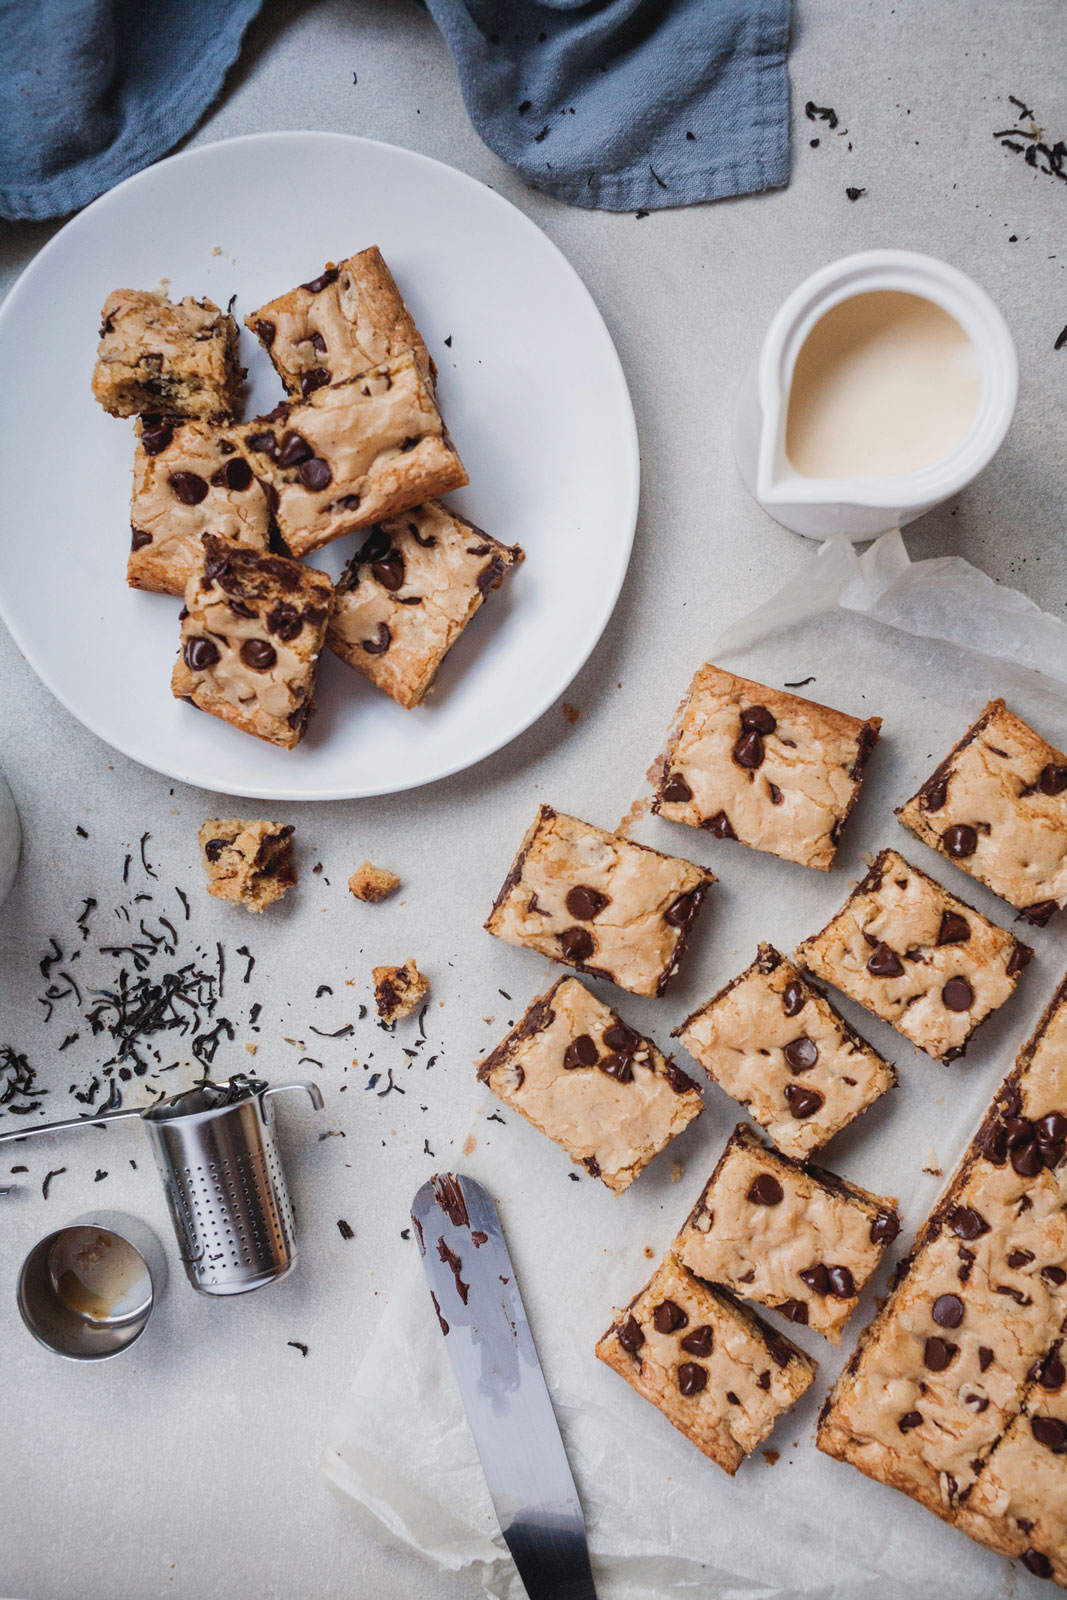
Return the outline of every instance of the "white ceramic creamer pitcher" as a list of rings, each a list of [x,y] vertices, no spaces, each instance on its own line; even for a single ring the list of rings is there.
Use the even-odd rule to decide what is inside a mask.
[[[869,539],[914,520],[958,492],[987,465],[1003,441],[1014,414],[1019,383],[1016,347],[1003,317],[988,295],[959,270],[934,258],[908,251],[874,250],[840,259],[815,273],[790,295],[769,325],[760,353],[741,390],[735,421],[735,451],[743,479],[753,496],[775,520],[798,533],[822,539],[840,534],[856,542]],[[974,416],[962,437],[941,459],[912,471],[881,475],[816,477],[799,474],[786,455],[786,431],[791,387],[798,357],[814,327],[835,307],[853,297],[879,291],[894,291],[926,300],[952,317],[970,342],[980,385]]]

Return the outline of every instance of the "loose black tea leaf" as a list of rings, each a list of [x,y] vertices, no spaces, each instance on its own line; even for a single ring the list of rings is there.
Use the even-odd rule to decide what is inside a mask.
[[[50,1170],[46,1175],[42,1184],[42,1194],[44,1199],[48,1200],[51,1185],[54,1178],[66,1172],[67,1168],[63,1167],[62,1168]]]
[[[352,1239],[356,1236],[351,1226],[344,1218],[337,1220],[337,1226],[342,1238],[347,1241]]]
[[[832,107],[820,107],[810,100],[805,105],[805,114],[808,119],[814,121],[818,120],[826,122],[831,130],[836,129],[840,120],[836,112]]]
[[[286,1343],[291,1347],[295,1348],[300,1351],[302,1357],[307,1358],[309,1347],[300,1341],[291,1340]]]

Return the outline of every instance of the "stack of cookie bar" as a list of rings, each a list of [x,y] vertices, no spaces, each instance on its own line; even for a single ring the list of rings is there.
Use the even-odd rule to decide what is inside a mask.
[[[172,303],[162,291],[117,290],[105,304],[92,392],[111,415],[137,418],[128,579],[130,586],[183,597],[181,653],[172,678],[174,695],[264,740],[291,749],[307,729],[322,646],[407,709],[422,703],[445,656],[483,602],[523,558],[524,552],[485,533],[436,498],[469,482],[436,403],[436,368],[379,249],[370,247],[274,300],[245,319],[269,355],[288,395],[269,415],[243,423],[235,421],[242,381],[236,320],[207,299]],[[338,584],[299,562],[335,539],[360,536]]]

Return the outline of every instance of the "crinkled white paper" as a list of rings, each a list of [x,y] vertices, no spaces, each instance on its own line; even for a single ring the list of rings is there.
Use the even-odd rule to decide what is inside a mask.
[[[713,1085],[705,1114],[620,1198],[587,1178],[570,1183],[566,1156],[508,1110],[508,1136],[485,1148],[476,1135],[494,1102],[478,1088],[474,1154],[456,1164],[486,1183],[497,1200],[587,1520],[595,1575],[604,1600],[660,1600],[667,1594],[715,1595],[720,1600],[981,1600],[1047,1591],[1035,1578],[974,1545],[902,1496],[817,1453],[812,1442],[819,1407],[890,1271],[889,1259],[863,1297],[841,1350],[807,1329],[787,1328],[819,1361],[819,1379],[764,1445],[730,1481],[591,1354],[595,1339],[639,1287],[688,1212],[740,1111]],[[890,843],[996,920],[1010,922],[1010,909],[906,833],[892,817],[987,700],[999,694],[1058,745],[1067,742],[1067,626],[958,558],[911,563],[898,532],[859,555],[851,544],[832,540],[777,596],[729,628],[709,649],[709,659],[771,685],[814,679],[799,692],[859,715],[882,715],[882,738],[834,873],[822,875],[649,818],[639,830],[646,841],[707,863],[721,876],[682,975],[665,1001],[639,1001],[605,989],[622,1014],[666,1045],[671,1026],[750,961],[761,937],[788,951],[835,912],[872,851]],[[503,1545],[418,1262],[414,1258],[376,1332],[327,1441],[322,1470],[342,1503],[378,1534],[451,1571],[466,1570],[500,1600],[521,1600],[524,1591]],[[1063,934],[1054,926],[1029,934],[1039,952],[1017,996],[980,1030],[963,1063],[940,1067],[846,1000],[840,1008],[899,1068],[901,1085],[830,1145],[823,1161],[863,1185],[899,1197],[903,1226],[900,1250],[930,1208],[1067,962]],[[530,995],[515,998],[516,1016],[545,974],[532,959]]]

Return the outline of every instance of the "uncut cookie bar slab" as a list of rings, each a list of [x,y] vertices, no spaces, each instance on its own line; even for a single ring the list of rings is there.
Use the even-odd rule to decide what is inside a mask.
[[[246,325],[260,339],[290,396],[306,398],[317,388],[340,382],[411,350],[424,377],[433,379],[433,366],[424,343],[380,250],[374,245],[336,264],[328,263],[321,274],[263,306],[244,319]]]
[[[431,687],[442,661],[485,600],[524,557],[521,547],[505,545],[435,501],[378,524],[351,559],[336,586],[327,644],[342,660],[407,709],[419,705]]]
[[[485,927],[504,942],[530,948],[592,976],[606,978],[638,995],[662,995],[681,957],[690,930],[714,876],[698,866],[625,839],[542,805],[502,886]]]
[[[828,871],[832,865],[842,829],[858,797],[864,770],[878,736],[880,718],[859,720],[829,708],[705,665],[697,671],[668,744],[653,809],[669,820],[695,826],[798,863]]]
[[[367,528],[468,482],[431,391],[410,351],[355,378],[315,390],[303,405],[281,404],[268,416],[246,425],[241,433],[254,471],[271,485],[279,530],[293,556],[301,557],[344,534]]]
[[[795,1160],[805,1160],[897,1082],[894,1068],[860,1038],[824,997],[772,945],[762,943],[754,963],[694,1013],[673,1034],[719,1085],[748,1109],[754,1120],[766,1130],[778,1149]]]
[[[326,575],[279,556],[263,555],[208,534],[204,540],[205,562],[202,572],[189,580],[182,617],[180,653],[172,674],[173,694],[259,738],[292,749],[303,736],[311,713],[314,684],[332,596],[332,584]]]
[[[700,1280],[669,1253],[648,1284],[618,1316],[595,1347],[595,1354],[663,1413],[667,1420],[731,1477],[748,1454],[768,1436],[779,1417],[798,1400],[814,1380],[816,1363],[729,1295]]]
[[[987,704],[982,714],[920,789],[895,814],[914,834],[1014,906],[1029,922],[1042,927],[1067,901],[1067,757],[1007,709],[1002,699]]]
[[[1033,951],[892,851],[883,849],[835,918],[817,935],[802,942],[796,952],[798,961],[885,1021],[934,1059],[949,1062],[963,1055],[968,1041],[981,1022],[1010,997]]]
[[[298,881],[292,865],[294,827],[263,820],[213,819],[205,822],[198,833],[209,894],[242,906],[252,912],[259,913],[284,895]]]
[[[205,533],[267,553],[271,520],[267,495],[239,450],[235,430],[217,429],[210,424],[152,417],[143,419],[135,452],[131,518],[131,544],[126,576],[130,587],[182,596],[190,579],[202,569],[204,558],[202,537]]]
[[[514,1029],[478,1066],[478,1076],[499,1098],[519,1112],[615,1193],[622,1193],[654,1157],[704,1109],[697,1084],[577,980],[565,977],[534,1002]]]
[[[852,1185],[821,1168],[799,1165],[769,1148],[743,1123],[735,1130],[694,1209],[672,1247],[682,1262],[699,1276],[774,1309],[797,1324],[809,1325],[836,1343],[862,1289],[880,1261],[885,1247],[899,1230],[893,1202]]]
[[[163,292],[116,289],[103,306],[98,353],[92,379],[93,395],[110,415],[125,417],[149,412],[222,421],[232,418],[245,372],[238,359],[238,330],[234,318],[209,300],[187,297],[173,304]]]

